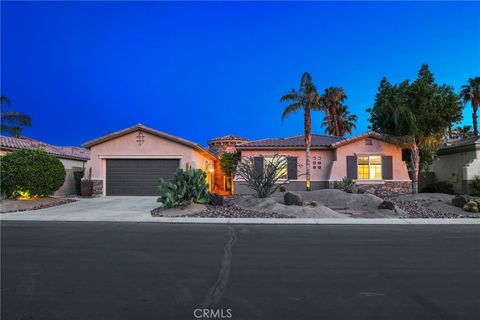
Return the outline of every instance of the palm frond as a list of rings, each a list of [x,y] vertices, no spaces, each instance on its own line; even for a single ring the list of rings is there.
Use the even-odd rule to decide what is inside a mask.
[[[287,116],[299,110],[303,109],[303,107],[301,103],[293,103],[286,107],[282,115],[282,121],[286,119]]]

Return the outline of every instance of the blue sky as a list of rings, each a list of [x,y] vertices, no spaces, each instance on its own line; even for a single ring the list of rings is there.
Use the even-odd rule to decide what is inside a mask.
[[[23,134],[54,144],[63,145],[78,145],[93,138],[139,123],[204,144],[210,138],[229,133],[241,135],[252,139],[303,134],[303,117],[299,113],[281,123],[280,117],[284,107],[279,101],[281,94],[298,85],[301,74],[306,70],[311,73],[319,89],[334,86],[343,87],[348,95],[347,104],[351,112],[360,116],[356,133],[364,132],[368,127],[366,108],[371,106],[381,77],[386,76],[393,82],[414,78],[421,63],[428,63],[438,82],[450,84],[457,90],[468,78],[480,75],[480,4],[476,2],[453,3],[415,2],[390,3],[372,2],[261,3],[245,2],[232,3],[210,2],[203,3],[131,2],[1,2],[1,93],[10,97],[14,108],[32,115],[34,125]],[[313,116],[313,131],[320,134],[321,113]],[[471,124],[471,109],[466,107],[464,123]]]

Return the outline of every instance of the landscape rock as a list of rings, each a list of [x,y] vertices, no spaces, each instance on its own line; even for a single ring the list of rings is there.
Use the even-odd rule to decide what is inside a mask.
[[[452,205],[459,208],[463,208],[465,204],[466,204],[470,201],[470,197],[467,195],[456,195],[456,196],[452,198]]]
[[[392,201],[384,200],[378,207],[378,209],[382,209],[395,210],[395,205]]]
[[[215,193],[211,193],[210,197],[210,201],[209,204],[213,206],[222,206],[224,203],[224,197],[222,195]]]
[[[303,204],[303,200],[300,195],[297,194],[292,192],[286,192],[284,196],[284,204],[287,205],[291,205],[302,206]]]

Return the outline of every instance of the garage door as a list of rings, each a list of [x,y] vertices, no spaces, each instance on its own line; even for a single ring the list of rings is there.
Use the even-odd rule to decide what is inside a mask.
[[[130,195],[138,196],[151,195],[153,196],[158,195],[158,186],[160,178],[169,179],[173,177],[175,171],[179,166],[179,159],[108,159],[106,171],[106,195]]]

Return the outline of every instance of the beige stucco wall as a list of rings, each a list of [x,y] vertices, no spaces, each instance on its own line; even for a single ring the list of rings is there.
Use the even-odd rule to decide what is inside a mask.
[[[138,131],[101,143],[90,148],[90,160],[87,164],[87,169],[92,168],[92,179],[99,179],[103,181],[103,192],[105,195],[106,187],[106,159],[149,159],[179,159],[181,168],[185,169],[187,164],[194,168],[205,169],[207,163],[212,163],[213,159],[202,154],[198,151],[192,148],[151,134],[143,131],[144,141],[140,146],[137,141]]]
[[[366,139],[362,139],[345,145],[340,147],[335,150],[336,158],[332,166],[332,173],[330,177],[330,181],[340,180],[346,176],[346,170],[347,166],[346,162],[347,156],[377,155],[388,156],[392,156],[393,176],[393,180],[398,181],[410,181],[406,164],[402,159],[402,150],[399,146],[375,139],[372,139],[372,145],[366,145]],[[366,180],[366,182],[371,182],[370,180]]]
[[[460,152],[452,154],[439,155],[432,163],[431,169],[435,174],[436,179],[440,181],[447,181],[453,184],[455,193],[456,192],[460,193],[469,191],[465,189],[468,183],[473,180],[475,176],[480,176],[480,150],[476,150],[474,151]]]

